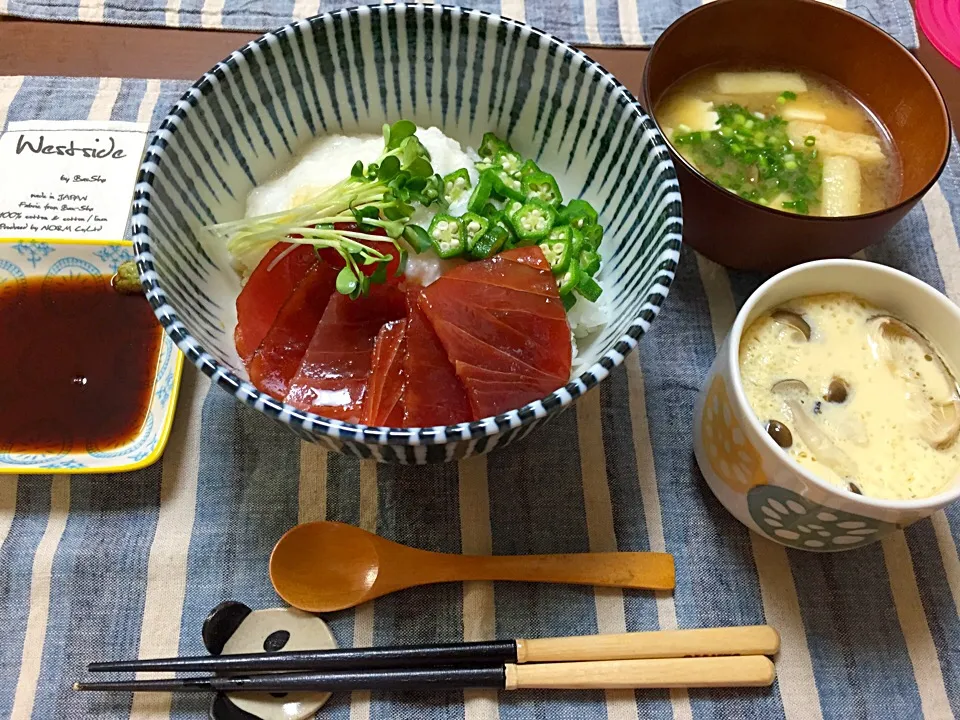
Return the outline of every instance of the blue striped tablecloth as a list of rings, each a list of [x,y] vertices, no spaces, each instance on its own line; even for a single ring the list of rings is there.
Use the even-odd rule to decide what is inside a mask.
[[[207,699],[194,696],[107,696],[72,693],[70,686],[90,659],[202,652],[199,629],[206,612],[225,599],[238,599],[255,608],[279,605],[267,577],[268,553],[281,534],[299,521],[328,518],[364,526],[392,539],[433,550],[470,553],[529,553],[664,549],[677,557],[677,587],[674,595],[521,584],[452,584],[403,592],[328,618],[341,645],[543,636],[663,628],[771,623],[783,636],[777,683],[771,689],[656,692],[489,692],[335,696],[320,716],[340,720],[394,719],[654,718],[943,719],[960,712],[960,504],[862,550],[826,555],[790,551],[750,534],[713,499],[694,464],[690,440],[692,400],[737,309],[763,278],[727,272],[685,249],[676,282],[661,316],[623,367],[575,407],[523,442],[484,458],[425,468],[381,466],[327,454],[240,405],[190,368],[185,372],[174,433],[162,462],[131,475],[0,477],[0,718],[205,718]],[[184,88],[182,81],[0,77],[0,128],[9,120],[83,118],[158,121]],[[883,243],[866,251],[868,259],[907,270],[960,301],[960,159],[955,148],[942,180]]]
[[[362,0],[42,0],[0,0],[0,13],[35,19],[137,25],[238,30],[264,32],[295,20],[353,5],[376,3]],[[522,20],[574,44],[600,46],[647,46],[655,42],[660,33],[683,13],[709,0],[468,0],[460,4]],[[845,8],[876,24],[912,50],[918,45],[914,16],[909,0],[822,0],[830,4]],[[805,28],[784,28],[784,32],[810,32]]]

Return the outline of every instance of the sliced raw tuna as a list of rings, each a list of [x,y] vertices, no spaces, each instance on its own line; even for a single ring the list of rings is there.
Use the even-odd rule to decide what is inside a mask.
[[[528,401],[541,398],[560,387],[567,380],[551,376],[535,377],[492,371],[482,367],[468,365],[463,363],[457,363],[457,371],[468,385],[472,404],[481,410],[483,417],[496,414],[504,410],[522,406],[526,402],[519,402],[509,408],[504,408],[501,403],[505,396],[511,397],[529,396]]]
[[[261,390],[281,400],[287,395],[290,380],[296,372],[313,335],[335,290],[337,271],[325,263],[319,261],[314,263],[280,310],[273,324],[267,333],[248,368],[251,381]]]
[[[541,270],[550,271],[550,265],[540,248],[535,246],[528,246],[530,247],[517,248],[501,252],[498,257],[520,263],[529,265]]]
[[[507,325],[511,332],[503,335],[502,344],[506,344],[512,336],[527,347],[536,367],[548,372],[559,375],[569,374],[569,364],[565,358],[553,350],[569,342],[570,331],[561,302],[546,302],[543,295],[463,280],[453,277],[448,280],[449,296],[454,302],[468,305],[477,312],[484,311],[475,328],[475,334],[489,341],[489,335],[483,335],[481,331],[487,327],[486,319],[491,316],[498,322],[488,329],[495,336],[500,333],[499,323]],[[522,357],[519,353],[510,353]]]
[[[504,412],[545,396],[567,382],[570,375],[562,376],[544,372],[493,345],[480,340],[469,332],[445,320],[437,320],[434,327],[450,357],[465,358],[454,362],[455,370],[466,391],[474,420]],[[500,381],[496,394],[490,392],[490,386],[485,384],[492,379]]]
[[[409,302],[406,350],[403,366],[407,384],[404,393],[404,410],[403,427],[421,427],[437,425],[448,425],[473,420],[473,415],[464,388],[455,371],[439,338],[418,304],[420,289],[407,293]]]
[[[451,283],[444,285],[442,292],[430,292],[433,286],[427,288],[420,302],[421,307],[427,315],[443,341],[449,357],[454,363],[467,358],[453,355],[444,335],[437,327],[438,323],[445,322],[466,332],[476,339],[540,371],[558,375],[562,372],[563,360],[551,347],[540,344],[536,338],[527,335],[499,319],[474,300],[461,298],[457,294],[459,288]]]
[[[295,407],[327,417],[353,422],[361,422],[364,394],[371,368],[375,340],[384,324],[405,318],[406,304],[404,293],[392,285],[373,285],[368,296],[353,300],[337,292],[330,301],[302,359],[286,396],[286,401]]]
[[[551,272],[527,263],[496,256],[487,260],[465,264],[455,268],[442,276],[444,279],[451,278],[478,283],[488,286],[516,290],[528,294],[537,295],[554,300],[562,312],[562,303],[559,299],[556,282]],[[542,256],[542,252],[537,246],[531,249]]]
[[[404,411],[402,399],[406,379],[402,369],[406,345],[405,338],[407,327],[407,320],[399,320],[386,324],[382,327],[375,340],[369,378],[365,395],[362,422],[369,425],[399,427],[403,425]]]
[[[570,331],[554,279],[539,248],[533,247],[456,268],[422,291],[419,305],[435,330],[466,392],[475,419],[498,414],[549,394],[568,381],[571,367],[571,348]]]
[[[464,330],[445,320],[440,320],[433,325],[445,348],[453,345],[463,351],[465,359],[455,361],[455,369],[459,378],[464,382],[472,373],[467,369],[476,368],[488,371],[509,374],[517,377],[528,378],[552,385],[550,392],[566,382],[566,377],[547,373],[522,361],[498,348],[477,338],[468,331]]]
[[[237,351],[245,366],[250,364],[256,351],[265,337],[283,305],[317,259],[312,246],[279,243],[274,245],[254,270],[237,299],[236,304],[238,322],[235,331],[235,342]]]

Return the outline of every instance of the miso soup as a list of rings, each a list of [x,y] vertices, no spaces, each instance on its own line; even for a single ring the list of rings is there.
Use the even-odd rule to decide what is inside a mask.
[[[898,200],[902,176],[896,152],[884,128],[854,96],[834,81],[806,72],[728,70],[714,67],[696,71],[673,83],[654,110],[657,121],[676,151],[713,182],[746,199],[778,210],[821,216],[844,216],[870,213],[890,206]]]

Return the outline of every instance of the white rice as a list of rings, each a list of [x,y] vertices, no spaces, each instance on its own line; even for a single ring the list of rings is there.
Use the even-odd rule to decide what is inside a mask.
[[[591,303],[581,297],[567,313],[567,319],[571,329],[572,359],[572,372],[574,376],[586,369],[587,363],[579,357],[579,345],[587,346],[590,338],[607,324],[609,315],[605,302],[605,295],[601,295],[597,302]],[[603,287],[603,282],[598,279],[598,283]],[[602,272],[602,267],[598,277]]]

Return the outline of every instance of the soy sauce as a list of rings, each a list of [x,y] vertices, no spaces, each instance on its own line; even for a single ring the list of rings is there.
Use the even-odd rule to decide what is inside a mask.
[[[31,453],[83,452],[105,450],[125,445],[139,433],[149,408],[163,333],[143,295],[121,295],[112,288],[110,276],[75,275],[8,280],[0,284],[0,452]]]

